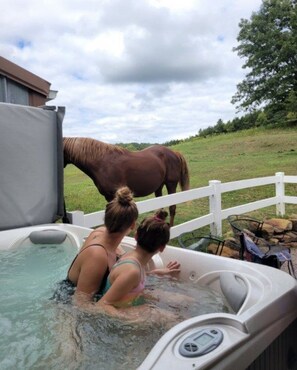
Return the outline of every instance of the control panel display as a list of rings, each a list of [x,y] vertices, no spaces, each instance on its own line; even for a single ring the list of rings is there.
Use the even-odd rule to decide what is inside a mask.
[[[184,339],[179,348],[179,352],[182,356],[187,357],[196,357],[204,355],[214,350],[220,345],[223,340],[223,335],[222,331],[216,328],[208,328],[199,330],[194,333],[190,335],[185,339]]]

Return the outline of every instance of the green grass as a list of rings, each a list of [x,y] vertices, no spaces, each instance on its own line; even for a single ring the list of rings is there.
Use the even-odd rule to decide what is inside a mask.
[[[297,175],[297,130],[293,128],[272,129],[259,128],[204,138],[196,138],[191,141],[181,143],[171,148],[181,152],[186,157],[190,171],[191,188],[206,186],[210,180],[218,180],[226,182],[273,175],[277,172],[285,172],[285,175]],[[104,209],[106,203],[104,197],[99,194],[92,181],[83,173],[75,167],[71,165],[65,168],[64,188],[67,211],[81,210],[86,214]],[[268,197],[274,196],[274,186],[270,185],[262,187],[227,193],[222,195],[222,207],[226,208]],[[208,213],[208,199],[202,199],[178,205],[175,225]],[[252,216],[260,218],[275,216],[275,206],[253,212]],[[297,195],[297,184],[286,185],[286,195]],[[297,214],[297,205],[286,205],[286,211],[287,215]],[[224,223],[223,228],[224,232],[228,232],[228,225]],[[145,198],[136,198],[137,201],[154,197],[152,195]]]

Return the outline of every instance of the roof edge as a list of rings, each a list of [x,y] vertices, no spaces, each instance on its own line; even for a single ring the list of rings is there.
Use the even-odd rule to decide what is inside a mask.
[[[47,81],[34,74],[12,62],[0,56],[0,76],[1,74],[14,81],[20,83],[25,86],[32,90],[37,92],[47,97],[50,91],[51,84]]]

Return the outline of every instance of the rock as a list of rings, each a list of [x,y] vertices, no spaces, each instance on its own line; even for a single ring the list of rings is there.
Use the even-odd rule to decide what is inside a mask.
[[[224,241],[226,242],[225,243],[222,251],[221,256],[233,258],[238,259],[239,257],[239,248],[235,249],[234,246],[234,241],[231,241],[231,246],[227,246],[230,241],[229,239]],[[211,254],[215,254],[217,250],[217,244],[211,243],[207,248],[207,252]]]
[[[290,219],[290,220],[292,223],[292,229],[293,231],[297,231],[297,219]]]
[[[296,242],[297,242],[297,233],[295,232],[289,231],[291,232],[287,232],[284,236],[283,240],[287,242],[287,241]]]
[[[208,245],[207,248],[207,252],[211,254],[216,254],[216,253],[218,246],[217,244],[213,243],[212,243]]]
[[[290,220],[284,219],[273,218],[271,219],[265,220],[265,224],[269,224],[270,225],[274,228],[274,232],[278,233],[286,231],[292,230],[292,223]]]
[[[266,239],[268,239],[274,235],[274,227],[265,221],[262,226],[262,236]]]
[[[280,240],[278,238],[274,237],[272,239],[271,237],[268,241],[268,243],[272,245],[276,245],[279,244]]]
[[[225,240],[224,246],[235,249],[236,250],[240,249],[240,245],[239,240],[234,239],[236,238],[230,237],[226,239]]]
[[[270,238],[273,239],[277,239],[275,240],[280,241],[284,240],[284,235],[286,234],[283,233],[281,234],[274,235]]]
[[[230,248],[226,246],[224,246],[221,256],[237,259],[239,258],[239,251],[236,250],[232,248]]]

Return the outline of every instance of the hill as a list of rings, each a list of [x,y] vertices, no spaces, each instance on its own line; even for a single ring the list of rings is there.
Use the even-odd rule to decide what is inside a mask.
[[[287,175],[297,175],[297,130],[293,128],[279,128],[269,129],[261,127],[257,128],[212,136],[194,138],[169,148],[182,152],[186,158],[190,169],[191,188],[206,186],[210,180],[219,180],[223,182],[235,181],[244,179],[274,175],[277,172],[283,172]],[[98,192],[93,183],[88,177],[72,165],[65,168],[65,197],[67,210],[81,210],[88,213],[104,209],[106,203],[104,198]],[[273,196],[274,190],[272,186],[267,186],[248,191],[244,190],[226,194],[223,198],[223,206],[228,207],[262,198]],[[208,207],[208,200],[204,199],[190,204],[178,205],[176,224],[204,214]],[[259,217],[275,215],[275,207],[269,207],[273,209],[258,210],[255,215]],[[288,195],[297,195],[297,187],[294,183],[286,188]],[[297,213],[296,206],[286,206],[287,214]],[[147,198],[138,198],[135,200],[141,200]]]

